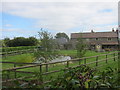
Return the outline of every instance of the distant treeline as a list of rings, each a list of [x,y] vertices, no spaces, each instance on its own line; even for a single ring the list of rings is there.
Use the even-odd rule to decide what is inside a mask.
[[[23,37],[15,37],[14,39],[6,38],[5,37],[4,42],[5,46],[10,47],[24,46],[36,46],[38,42],[38,40],[34,37],[25,38]]]

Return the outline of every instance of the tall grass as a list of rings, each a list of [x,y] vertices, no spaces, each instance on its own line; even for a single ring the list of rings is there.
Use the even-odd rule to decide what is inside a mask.
[[[33,49],[37,47],[35,46],[20,46],[16,47],[4,47],[0,48],[1,51],[4,52],[17,51],[22,50]]]
[[[34,61],[34,56],[30,54],[22,54],[22,55],[16,56],[16,58],[15,58],[14,60],[19,63],[30,63]],[[15,59],[16,59],[16,60]]]

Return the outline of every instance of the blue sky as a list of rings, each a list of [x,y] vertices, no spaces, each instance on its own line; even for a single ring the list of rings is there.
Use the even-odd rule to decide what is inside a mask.
[[[3,13],[2,21],[3,27],[2,26],[3,32],[3,36],[5,37],[9,37],[9,36],[11,37],[15,36],[13,37],[22,36],[26,37],[30,36],[34,36],[34,33],[35,35],[37,30],[38,29],[34,28],[34,23],[36,20],[28,18],[26,18],[18,16],[12,15],[5,13]]]
[[[34,3],[25,2],[19,3],[21,2],[4,2],[2,5],[2,11],[0,11],[0,16],[2,13],[2,23],[0,23],[0,30],[2,30],[2,39],[6,37],[13,38],[23,36],[21,37],[37,36],[38,32],[39,30],[40,32],[40,28],[43,28],[43,30],[46,30],[50,32],[54,35],[59,32],[64,32],[68,34],[69,37],[70,35],[70,33],[83,32],[89,32],[92,30],[96,31],[94,32],[111,31],[113,27],[114,28],[117,28],[117,19],[118,15],[117,10],[117,1],[116,3],[112,3],[108,2],[107,3],[103,2],[100,3],[90,2],[83,3],[79,2],[80,3],[72,2],[58,2],[60,3],[54,2],[32,2]]]

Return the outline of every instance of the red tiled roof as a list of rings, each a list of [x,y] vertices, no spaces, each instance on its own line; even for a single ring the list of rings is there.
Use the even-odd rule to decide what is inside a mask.
[[[71,38],[78,38],[82,36],[82,38],[94,38],[107,37],[118,37],[117,33],[115,32],[92,32],[90,33],[71,33]]]

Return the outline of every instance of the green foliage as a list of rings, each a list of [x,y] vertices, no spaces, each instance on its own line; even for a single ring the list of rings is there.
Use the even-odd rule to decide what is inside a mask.
[[[9,46],[10,38],[6,38],[2,41],[4,41],[5,46]]]
[[[86,48],[87,46],[84,41],[80,38],[78,38],[76,45],[77,53],[77,57],[81,58],[82,57],[84,56],[86,52]]]
[[[69,38],[67,34],[65,33],[57,33],[55,37],[55,38],[59,38],[63,37],[67,39],[68,41],[69,39]]]
[[[34,55],[36,58],[37,61],[39,58],[43,58],[43,61],[46,62],[51,60],[56,57],[57,51],[56,53],[55,47],[55,43],[53,38],[51,34],[52,33],[50,33],[46,31],[41,30],[41,32],[38,32],[39,37],[41,42],[40,43],[41,49],[36,49],[38,50],[34,52]]]
[[[9,38],[5,38],[4,41],[6,46],[10,47],[23,46],[33,46],[37,45],[38,41],[35,37],[23,38],[25,37],[15,37],[15,38],[10,40]]]
[[[102,71],[98,71],[94,69],[87,66],[83,66],[85,65],[75,68],[72,69],[71,67],[69,70],[64,70],[64,74],[61,76],[57,76],[59,77],[48,84],[50,85],[44,86],[50,89],[55,88],[62,88],[67,90],[80,89],[91,88],[96,89],[109,88],[113,89],[115,88],[119,88],[120,86],[118,83],[120,79],[119,78],[117,75],[119,74],[119,73],[118,69],[115,69],[115,70],[109,67]]]
[[[89,84],[90,80],[91,82],[91,78],[93,75],[94,69],[92,69],[84,65],[76,68],[69,68],[69,70],[64,70],[64,74],[63,75],[58,77],[57,79],[52,81],[47,87],[52,88],[63,88],[68,90],[68,89],[72,90],[73,89],[77,89],[75,88],[80,89],[88,88]]]
[[[51,34],[52,33],[50,33],[46,31],[41,30],[43,31],[39,32],[38,33],[39,37],[41,42],[40,41],[40,46],[44,48],[44,51],[50,51],[54,50],[54,40]]]
[[[1,50],[2,48],[2,52],[6,52],[15,51],[23,50],[32,49],[36,48],[36,46],[21,46],[17,47],[4,47],[0,48]]]
[[[101,87],[106,88],[116,88],[120,87],[120,85],[118,83],[120,80],[119,76],[118,78],[120,72],[119,72],[117,68],[113,69],[111,67],[107,67],[105,70],[101,71],[98,72],[98,75],[96,75],[93,77],[93,81],[96,81],[91,83],[92,88],[94,84],[94,87],[103,88]],[[96,82],[96,86],[95,84]]]
[[[120,80],[120,78],[118,77],[120,73],[120,71],[117,70],[119,69],[113,69],[109,67],[108,66],[105,70],[101,71],[97,70],[98,69],[91,68],[87,66],[83,65],[80,66],[75,68],[69,68],[68,70],[64,69],[61,71],[65,72],[61,75],[60,75],[55,79],[56,78],[51,78],[52,81],[51,82],[47,84],[43,84],[43,78],[41,73],[35,73],[35,77],[34,77],[28,81],[27,82],[26,80],[27,84],[24,82],[20,83],[19,81],[11,82],[14,83],[14,86],[10,86],[13,88],[42,88],[50,90],[54,88],[56,89],[58,88],[67,90],[71,90],[78,89],[80,90],[92,88],[93,89],[104,89],[102,88],[107,89],[116,89],[116,90],[120,88],[120,85],[118,83]],[[7,75],[9,73],[2,72]],[[11,87],[7,86],[9,87],[4,87],[6,88]]]
[[[5,47],[5,42],[2,40],[0,40],[0,47]]]

